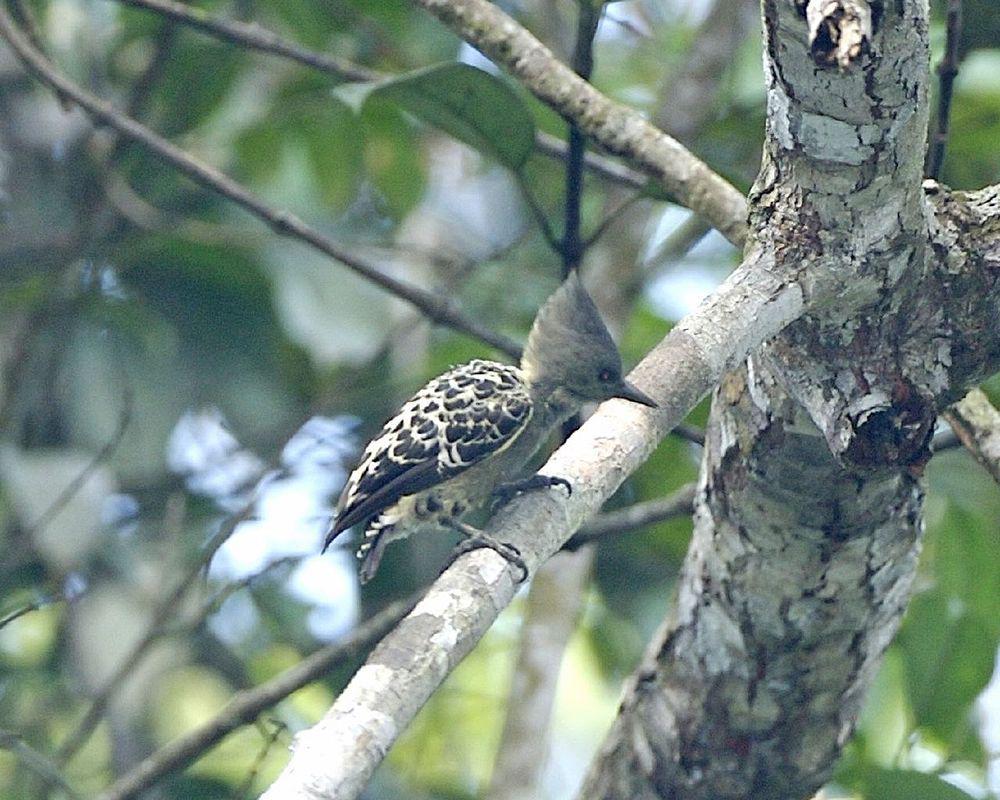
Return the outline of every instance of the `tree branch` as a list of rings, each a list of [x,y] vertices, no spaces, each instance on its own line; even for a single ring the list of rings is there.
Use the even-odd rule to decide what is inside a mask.
[[[0,7],[0,33],[25,65],[39,80],[70,98],[96,121],[139,143],[198,184],[229,199],[266,223],[278,234],[300,240],[343,264],[356,273],[416,307],[431,320],[481,340],[512,357],[519,357],[521,347],[510,338],[495,332],[459,311],[450,300],[394,278],[317,231],[289,212],[272,208],[247,189],[211,166],[202,163],[168,141],[66,78],[17,30],[6,10]]]
[[[938,180],[944,162],[949,131],[954,82],[959,70],[959,47],[962,25],[962,0],[948,0],[945,53],[937,68],[939,76],[938,103],[935,127],[928,156],[927,177]]]
[[[746,201],[737,190],[681,145],[648,122],[636,111],[607,98],[556,58],[541,42],[488,0],[415,0],[420,5],[517,78],[539,99],[580,129],[608,152],[625,158],[655,177],[682,203],[706,219],[734,244],[741,247],[746,237]]]
[[[0,729],[0,748],[11,752],[20,763],[48,784],[56,786],[71,800],[81,800],[82,796],[78,793],[62,774],[58,766],[46,756],[26,743],[23,738],[15,733]]]
[[[560,249],[563,279],[579,266],[586,249],[581,233],[581,209],[586,143],[585,135],[575,121],[569,121],[569,147],[566,163],[565,196],[565,218],[564,231]],[[575,45],[572,61],[572,70],[583,80],[589,82],[593,68],[593,42],[603,9],[601,3],[596,8],[590,0],[577,3],[577,25]]]
[[[211,561],[215,554],[241,523],[250,517],[254,510],[257,498],[255,493],[239,512],[230,515],[206,544],[199,556],[188,568],[169,595],[163,599],[154,612],[146,633],[133,647],[95,696],[83,719],[58,748],[56,758],[59,763],[66,764],[86,742],[104,715],[111,701],[122,687],[128,677],[162,634],[165,623],[173,616],[184,597],[205,566]]]
[[[197,29],[211,36],[237,45],[291,60],[323,72],[341,80],[362,82],[378,80],[386,76],[382,73],[327,54],[300,47],[257,25],[227,20],[209,14],[202,9],[169,0],[118,0],[121,4],[154,12],[171,19]]]
[[[988,396],[982,390],[974,389],[963,399],[946,410],[943,415],[961,442],[987,470],[996,482],[1000,483],[1000,412],[992,404]]]
[[[266,709],[278,703],[302,687],[321,678],[335,668],[360,655],[386,634],[418,602],[421,591],[406,599],[393,603],[358,627],[343,640],[323,647],[277,676],[257,687],[237,693],[215,717],[158,750],[117,780],[99,796],[98,800],[126,800],[136,797],[166,775],[182,769],[195,760],[234,730],[253,721]]]
[[[613,536],[637,530],[646,526],[662,522],[682,516],[689,516],[693,511],[694,501],[696,493],[696,484],[692,482],[681,487],[666,497],[638,503],[619,510],[599,514],[583,526],[566,544],[564,549],[573,550],[585,545]]]
[[[560,493],[542,493],[515,499],[486,527],[491,536],[517,545],[531,572],[561,547],[583,521],[597,511],[625,479],[732,365],[803,312],[802,287],[771,273],[769,259],[755,250],[743,267],[735,271],[699,309],[680,322],[636,368],[630,377],[660,404],[656,413],[619,400],[606,403],[551,457],[542,471],[569,479],[575,489],[568,499]],[[265,796],[269,800],[357,797],[378,763],[437,686],[475,644],[516,592],[511,565],[493,551],[476,551],[458,558],[438,579],[412,613],[382,641],[318,725],[297,735],[291,762]]]
[[[185,24],[206,34],[241,47],[288,59],[340,80],[353,81],[375,81],[393,76],[380,72],[297,45],[258,25],[229,21],[209,14],[202,9],[188,6],[169,0],[118,0],[124,4],[161,14],[179,23]],[[594,153],[587,153],[585,159],[587,168],[605,179],[641,190],[647,185],[648,179],[642,174],[612,160]],[[539,152],[554,158],[566,159],[568,154],[567,142],[539,130],[536,135],[535,145]]]
[[[580,617],[593,563],[593,548],[586,548],[572,552],[564,551],[556,554],[542,566],[532,581],[520,630],[518,652],[508,696],[505,720],[486,800],[523,800],[540,796],[540,781],[547,756],[551,718],[564,652]]]
[[[928,103],[926,3],[914,0],[882,5],[878,27],[863,0],[763,0],[768,123],[764,160],[752,194],[751,241],[790,268],[799,263],[811,288],[838,281],[842,291],[811,293],[809,313],[785,329],[724,380],[714,396],[695,516],[695,532],[681,577],[677,602],[627,686],[619,715],[583,785],[583,800],[622,798],[706,800],[779,800],[811,796],[825,781],[856,723],[861,704],[908,603],[920,547],[923,488],[920,478],[938,409],[1000,359],[996,311],[1000,290],[1000,242],[979,242],[983,231],[997,231],[997,192],[960,195],[921,185]]]

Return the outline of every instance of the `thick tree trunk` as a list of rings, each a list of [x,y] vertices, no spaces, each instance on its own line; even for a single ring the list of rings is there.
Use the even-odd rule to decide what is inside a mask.
[[[929,78],[925,0],[865,4],[859,0],[763,0],[769,116],[767,150],[752,201],[752,243],[773,255],[780,268],[801,270],[802,279],[822,301],[725,379],[714,398],[692,543],[674,610],[628,686],[619,716],[586,781],[580,797],[786,800],[811,797],[826,779],[856,722],[865,693],[906,607],[920,549],[922,498],[920,477],[937,410],[997,366],[998,257],[996,189],[964,198],[921,183]]]

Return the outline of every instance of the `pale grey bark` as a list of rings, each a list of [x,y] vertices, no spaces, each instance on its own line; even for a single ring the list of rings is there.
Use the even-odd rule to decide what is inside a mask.
[[[691,315],[676,326],[631,374],[631,378],[661,405],[656,413],[623,401],[606,402],[552,457],[541,471],[569,479],[575,489],[569,498],[561,492],[538,493],[514,500],[486,529],[496,538],[516,544],[532,573],[566,541],[585,519],[594,514],[628,475],[644,461],[662,438],[746,353],[803,313],[801,287],[774,276],[767,261],[757,253]],[[272,800],[344,799],[357,797],[390,746],[445,677],[470,650],[513,597],[515,568],[490,549],[465,554],[444,572],[409,616],[381,642],[319,724],[297,735],[289,765],[263,797]]]
[[[532,571],[601,505],[706,391],[736,367],[717,394],[705,458],[695,536],[676,608],[630,686],[621,715],[583,790],[586,798],[805,798],[817,789],[853,725],[862,696],[905,606],[919,544],[921,499],[919,475],[935,410],[1000,364],[997,319],[1000,223],[995,189],[965,196],[920,184],[928,75],[925,1],[900,0],[873,13],[870,40],[851,14],[826,13],[831,25],[846,19],[845,43],[860,30],[860,45],[843,48],[833,32],[809,42],[806,2],[765,0],[769,126],[766,159],[753,196],[752,234],[744,265],[650,354],[631,376],[662,405],[657,414],[615,401],[604,405],[542,468],[573,482],[572,497],[555,492],[520,498],[487,527],[494,536],[518,546]],[[513,597],[512,569],[493,551],[478,551],[459,558],[401,625],[385,638],[318,726],[297,736],[290,764],[266,798],[354,798],[415,713]],[[527,81],[539,75],[545,56],[532,44],[523,64],[514,54],[523,37],[506,17],[490,32],[488,2],[419,0],[468,35],[487,35],[491,52]],[[601,106],[611,117],[593,123],[616,131],[615,107]],[[565,96],[561,113],[587,115]],[[476,14],[472,22],[457,20],[456,9]]]
[[[999,484],[1000,482],[1000,411],[993,406],[989,398],[982,390],[976,389],[950,408],[944,415],[960,440]]]
[[[853,730],[864,696],[906,607],[920,549],[923,492],[920,477],[937,411],[1000,365],[1000,269],[995,188],[967,196],[920,184],[927,116],[927,6],[922,0],[903,0],[871,9],[856,0],[764,0],[769,135],[762,169],[751,198],[751,241],[802,276],[811,310],[724,380],[714,398],[696,511],[696,527],[675,606],[627,688],[621,711],[581,790],[582,799],[789,800],[811,797],[827,778],[841,748]]]

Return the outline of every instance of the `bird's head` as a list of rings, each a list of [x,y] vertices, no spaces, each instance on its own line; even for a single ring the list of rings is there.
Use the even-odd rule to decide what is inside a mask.
[[[616,397],[627,399],[653,408],[658,407],[654,401],[624,379],[620,354],[597,309],[575,270],[540,308],[531,330],[520,366],[529,382],[548,391],[562,390],[579,402],[598,402]]]

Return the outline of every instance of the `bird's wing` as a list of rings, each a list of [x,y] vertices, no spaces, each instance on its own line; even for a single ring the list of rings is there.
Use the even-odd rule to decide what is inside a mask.
[[[531,401],[515,367],[477,360],[456,368],[433,380],[408,401],[367,446],[358,465],[349,477],[339,501],[327,542],[352,525],[372,518],[404,496],[411,495],[455,476],[479,461],[506,448],[525,427],[532,414]]]

